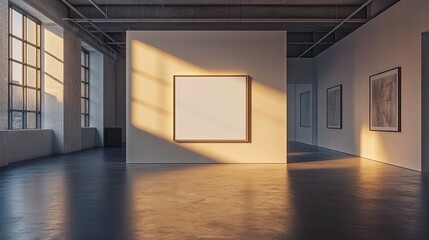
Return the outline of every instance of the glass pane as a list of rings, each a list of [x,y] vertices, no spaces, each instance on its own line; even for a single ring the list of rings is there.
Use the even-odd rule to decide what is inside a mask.
[[[37,44],[37,24],[33,21],[31,19],[27,18],[27,41],[28,41],[34,44]]]
[[[86,81],[85,76],[85,70],[82,66],[81,68],[81,81],[85,81],[84,82]]]
[[[37,101],[36,90],[32,89],[27,89],[27,110],[32,111],[36,111],[37,109],[36,110],[37,105]]]
[[[27,44],[27,64],[34,66],[37,66],[37,53],[36,48],[32,46]]]
[[[36,116],[37,120],[37,128],[41,128],[41,114],[37,114]]]
[[[12,83],[21,84],[22,86],[23,82],[23,65],[15,62],[12,62]]]
[[[40,75],[40,70],[37,70],[37,88],[41,89],[39,88],[41,88]]]
[[[81,98],[81,113],[85,113],[86,112],[85,105],[85,99]]]
[[[89,67],[89,54],[85,54],[85,66],[88,67]]]
[[[23,15],[14,10],[12,10],[12,34],[20,38],[23,38]]]
[[[83,83],[81,83],[81,97],[86,97],[86,95],[85,84]]]
[[[39,68],[40,68],[41,57],[40,53],[40,49],[37,49],[37,53],[36,57],[37,63],[36,67]]]
[[[12,39],[12,59],[22,62],[23,60],[23,42],[17,39],[13,38]]]
[[[37,111],[41,111],[41,91],[39,90],[37,90]]]
[[[23,108],[23,88],[18,86],[12,86],[12,105],[12,109],[22,110]]]
[[[85,115],[81,115],[81,127],[85,127]]]
[[[40,41],[40,26],[41,25],[37,24],[37,46],[40,47],[41,46]]]
[[[29,67],[27,67],[27,86],[34,87],[36,88],[37,86],[37,70],[33,68]]]
[[[89,112],[89,102],[86,98],[85,100],[86,106],[86,112],[84,112],[88,114]]]
[[[87,115],[85,115],[85,126],[88,127],[89,127],[89,116]]]
[[[32,129],[37,128],[36,119],[36,113],[27,113],[27,128],[34,128]]]
[[[23,115],[22,112],[12,112],[12,129],[21,129],[23,128],[22,123],[23,119]]]
[[[85,62],[85,55],[83,51],[81,51],[81,65],[84,66]]]
[[[85,73],[86,74],[85,77],[85,82],[89,82],[89,73],[88,69],[84,69],[86,70]]]

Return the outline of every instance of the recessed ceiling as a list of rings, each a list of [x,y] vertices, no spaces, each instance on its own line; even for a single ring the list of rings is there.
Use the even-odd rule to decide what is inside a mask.
[[[60,0],[72,5],[80,14],[69,8],[69,18],[64,20],[73,22],[84,28],[96,37],[119,52],[124,52],[125,36],[125,30],[284,30],[288,31],[288,57],[314,57],[400,0],[374,0],[359,11],[349,20],[309,51],[306,51],[351,14],[361,7],[368,0]],[[87,18],[83,20],[82,15]]]

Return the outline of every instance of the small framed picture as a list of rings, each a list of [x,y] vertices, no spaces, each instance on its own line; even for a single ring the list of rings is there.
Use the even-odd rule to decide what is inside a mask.
[[[327,124],[327,128],[332,129],[341,129],[342,127],[342,85],[338,85],[327,89],[326,98],[326,110]]]

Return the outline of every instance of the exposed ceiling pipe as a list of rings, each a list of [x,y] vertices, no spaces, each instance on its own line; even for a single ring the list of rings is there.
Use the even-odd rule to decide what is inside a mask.
[[[99,32],[108,38],[110,41],[115,42],[117,42],[112,38],[106,33],[102,30],[90,20],[84,15],[79,11],[71,4],[66,0],[60,0],[71,9],[78,15],[87,22]],[[73,19],[68,18],[64,18],[63,20],[67,20],[71,21]],[[118,45],[121,49],[122,51],[122,47],[119,43]],[[74,22],[77,23],[77,21]]]
[[[84,19],[66,18],[62,18],[65,20],[73,20],[77,22],[86,22],[90,21],[94,23],[129,23],[152,22],[163,22],[174,23],[195,22],[220,23],[224,22],[235,23],[235,22],[240,23],[294,23],[338,23],[342,21],[338,19],[296,19],[288,18],[290,19],[280,18],[268,18],[262,19],[240,18],[216,18],[212,19],[190,18],[147,18],[143,19],[137,18],[127,18],[115,19],[111,18],[107,19],[99,18]],[[369,20],[365,19],[352,19],[347,22],[352,23],[365,23]]]
[[[106,12],[103,11],[97,4],[98,3],[96,3],[92,0],[88,0],[99,12],[105,16],[105,18],[109,18]]]
[[[366,2],[352,13],[340,23],[333,29],[325,35],[315,43],[302,53],[298,58],[300,58],[302,57],[312,49],[334,32],[344,24],[349,21],[352,17],[369,4],[374,0],[369,0]]]

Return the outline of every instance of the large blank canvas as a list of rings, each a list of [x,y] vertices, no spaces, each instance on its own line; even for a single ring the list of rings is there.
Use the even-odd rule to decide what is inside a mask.
[[[248,76],[174,76],[174,141],[179,142],[248,142]]]

